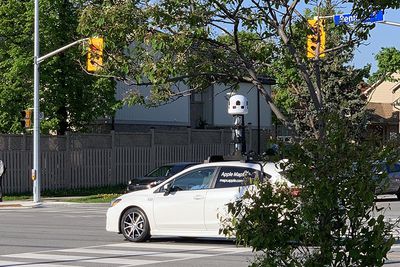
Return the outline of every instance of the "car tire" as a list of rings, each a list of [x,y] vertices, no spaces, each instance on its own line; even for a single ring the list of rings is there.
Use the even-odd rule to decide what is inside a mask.
[[[133,207],[125,211],[121,219],[120,226],[121,231],[124,236],[128,241],[135,242],[141,242],[145,241],[150,238],[150,228],[148,220],[146,215],[140,208]]]
[[[400,200],[400,187],[396,194],[398,200]]]

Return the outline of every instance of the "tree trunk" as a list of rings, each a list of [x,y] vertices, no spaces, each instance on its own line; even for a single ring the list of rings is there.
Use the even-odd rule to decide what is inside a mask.
[[[67,108],[64,106],[60,107],[59,107],[57,111],[57,117],[59,121],[58,126],[57,135],[64,135],[68,129],[68,123],[67,119],[68,117]]]

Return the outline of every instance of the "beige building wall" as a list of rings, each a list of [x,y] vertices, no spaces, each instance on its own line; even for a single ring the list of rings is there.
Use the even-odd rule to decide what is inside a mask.
[[[377,103],[389,103],[391,104],[396,102],[400,97],[400,82],[398,82],[384,81],[369,93],[368,98],[368,102]],[[392,77],[400,79],[400,74],[397,74]],[[393,106],[393,110],[395,111],[399,110],[394,107]],[[397,107],[400,107],[400,105],[397,105]]]

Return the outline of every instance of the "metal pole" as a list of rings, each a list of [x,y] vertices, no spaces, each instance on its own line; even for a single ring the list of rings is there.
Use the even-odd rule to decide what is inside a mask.
[[[314,16],[314,20],[324,19],[331,18],[332,18],[336,15],[328,15],[326,16]]]
[[[88,38],[84,38],[79,40],[78,40],[62,47],[41,57],[39,57],[37,61],[38,61],[39,64],[46,59],[63,51],[69,48],[82,42],[87,41],[90,39]]]
[[[260,92],[261,91],[257,90],[257,151],[258,155],[260,155],[261,147],[261,143],[260,145],[261,140],[261,136],[260,132],[261,128],[260,123]]]
[[[32,171],[33,189],[33,199],[34,203],[40,202],[40,139],[40,126],[39,111],[40,113],[39,104],[39,47],[39,0],[34,0],[34,63],[34,107],[33,111],[34,115],[33,132],[33,167]]]
[[[380,21],[382,22],[377,22],[379,23],[388,25],[400,27],[400,23],[396,22],[384,21]]]

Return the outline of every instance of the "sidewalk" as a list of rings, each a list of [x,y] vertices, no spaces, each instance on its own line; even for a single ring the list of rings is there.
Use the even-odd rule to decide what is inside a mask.
[[[72,202],[68,202],[64,200],[74,198],[80,198],[79,196],[77,197],[59,197],[41,198],[41,202],[35,203],[31,200],[18,200],[6,201],[0,202],[0,210],[2,209],[17,208],[38,208],[42,207],[45,203],[50,204],[62,204],[67,205],[65,204],[71,205],[78,204],[80,203]]]

